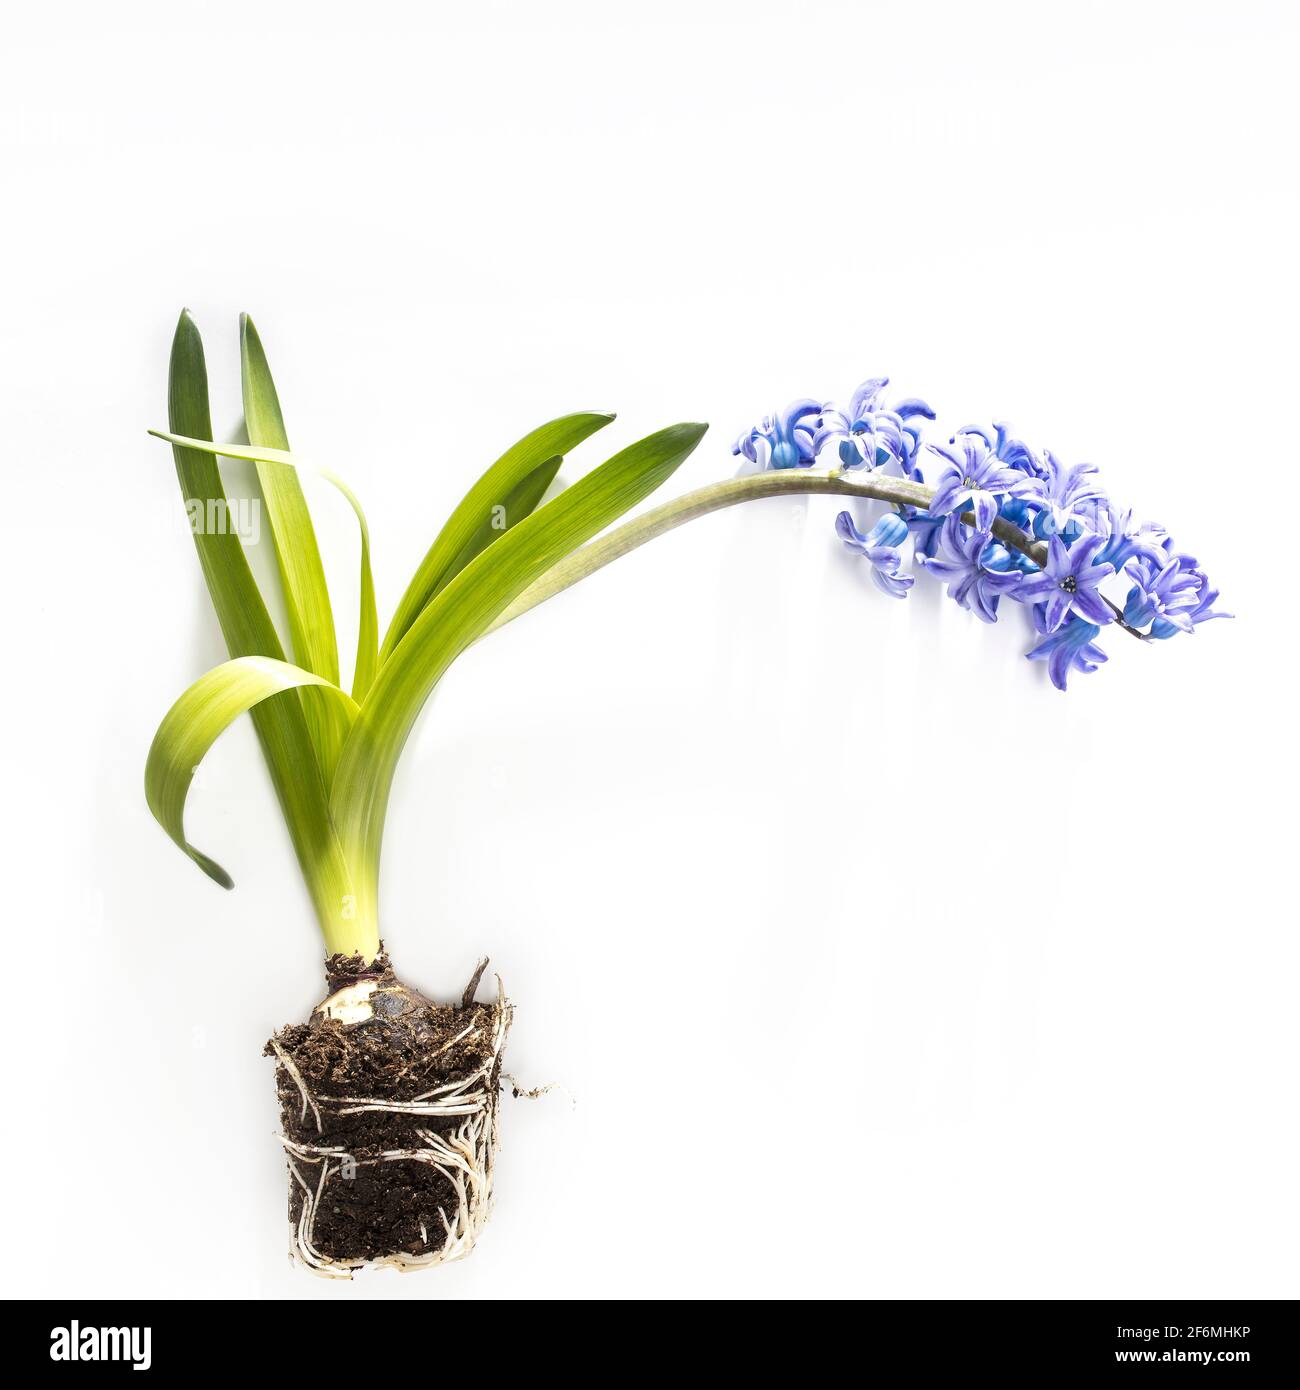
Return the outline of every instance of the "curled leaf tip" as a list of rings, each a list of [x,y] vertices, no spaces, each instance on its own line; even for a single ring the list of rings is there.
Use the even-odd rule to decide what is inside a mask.
[[[234,887],[234,881],[225,869],[213,860],[191,846],[188,850],[189,856],[206,875],[224,889],[231,891]]]

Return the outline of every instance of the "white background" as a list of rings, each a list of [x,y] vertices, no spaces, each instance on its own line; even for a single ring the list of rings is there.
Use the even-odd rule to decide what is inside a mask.
[[[1297,1296],[1294,629],[1296,8],[1286,3],[1156,4],[240,4],[28,6],[8,15],[0,73],[5,647],[6,1293],[429,1299],[542,1295]],[[155,724],[184,685],[222,657],[159,426],[171,329],[184,303],[205,329],[219,430],[239,425],[236,314],[253,312],[274,366],[295,448],[348,476],[369,508],[384,617],[444,516],[476,474],[527,428],[572,408],[617,408],[621,419],[569,462],[566,477],[673,419],[708,419],[714,428],[667,493],[729,475],[735,432],[796,395],[841,396],[877,372],[937,404],[946,425],[1006,416],[1030,439],[1102,465],[1115,495],[1163,521],[1213,570],[1237,619],[1154,648],[1109,635],[1110,665],[1060,696],[1029,662],[1020,615],[986,629],[922,578],[908,603],[886,600],[832,538],[833,501],[776,502],[696,523],[619,564],[466,655],[434,698],[399,775],[384,865],[384,933],[408,979],[450,997],[486,950],[519,1006],[508,1062],[524,1084],[559,1083],[546,1100],[506,1104],[497,1211],[473,1257],[447,1270],[329,1285],[289,1266],[268,1035],[320,996],[319,941],[247,722],[221,740],[190,806],[191,836],[234,871],[232,895],[203,880],[147,816],[141,770]],[[349,650],[357,545],[348,513],[329,489],[309,484]]]

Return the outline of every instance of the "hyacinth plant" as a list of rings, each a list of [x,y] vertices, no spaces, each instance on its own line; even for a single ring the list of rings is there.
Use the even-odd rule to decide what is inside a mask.
[[[454,1004],[437,1004],[397,978],[380,938],[379,871],[383,831],[397,760],[428,696],[466,647],[634,548],[689,520],[746,500],[822,492],[886,506],[865,532],[846,510],[836,520],[838,535],[865,558],[884,593],[904,598],[914,582],[905,557],[935,574],[959,603],[991,623],[1005,598],[1025,606],[1040,639],[1028,655],[1047,660],[1055,684],[1106,659],[1094,639],[1110,624],[1150,641],[1188,631],[1217,614],[1209,580],[1161,529],[1115,509],[1087,465],[1068,469],[1011,438],[1005,427],[963,429],[942,445],[921,438],[934,413],[919,399],[882,404],[883,378],[863,383],[845,409],[806,398],[743,434],[734,447],[755,471],[711,484],[606,530],[665,481],[695,449],[707,426],[679,423],[636,442],[551,497],[562,458],[614,418],[594,411],[559,417],[514,443],[472,486],[433,541],[380,637],[366,520],[356,495],[334,474],[308,466],[292,452],[266,356],[251,321],[241,319],[241,376],[246,444],[214,443],[203,348],[195,323],[183,312],[172,344],[168,430],[150,431],[170,443],[201,567],[231,658],[193,682],[162,720],[145,764],[147,803],[168,835],[211,880],[230,889],[230,875],[186,838],[183,812],[196,769],[216,738],[243,713],[251,715],[325,942],[327,994],[305,1023],[284,1027],[271,1039],[289,1176],[291,1248],[315,1272],[341,1278],[366,1265],[431,1266],[470,1252],[490,1210],[503,1050],[512,1010],[501,989],[489,1004],[476,1000],[485,960]],[[355,513],[360,536],[358,640],[350,689],[343,688],[331,602],[300,475],[313,471],[340,489]],[[229,510],[218,457],[254,462],[286,621],[288,655],[238,534],[212,521]],[[1118,600],[1102,588],[1126,580]]]

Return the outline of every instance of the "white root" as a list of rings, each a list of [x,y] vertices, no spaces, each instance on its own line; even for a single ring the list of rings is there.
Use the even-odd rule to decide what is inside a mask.
[[[328,1278],[351,1278],[356,1269],[386,1267],[407,1271],[458,1260],[470,1253],[488,1218],[492,1202],[492,1178],[497,1146],[499,1091],[496,1074],[513,1010],[498,979],[499,995],[493,1011],[492,1053],[476,1072],[405,1102],[349,1097],[311,1096],[298,1069],[278,1045],[272,1043],[278,1058],[303,1095],[303,1119],[311,1108],[319,1132],[323,1132],[319,1105],[334,1108],[339,1116],[372,1111],[462,1119],[455,1131],[441,1134],[430,1128],[415,1129],[421,1147],[389,1150],[363,1158],[352,1157],[343,1147],[305,1144],[280,1134],[289,1167],[302,1192],[296,1223],[291,1223],[291,1254],[315,1273]],[[425,1255],[398,1253],[375,1260],[339,1260],[322,1254],[313,1243],[314,1222],[328,1184],[347,1166],[362,1167],[387,1162],[418,1162],[432,1165],[449,1181],[456,1196],[452,1214],[438,1207],[445,1238]],[[314,1188],[298,1166],[320,1164],[320,1174]],[[421,1222],[421,1236],[427,1245],[430,1236]],[[455,1041],[463,1039],[473,1030],[467,1028]]]
[[[469,1025],[460,1034],[446,1043],[432,1055],[436,1057],[441,1055],[463,1040],[477,1035],[477,1030],[473,1025]]]
[[[314,1102],[297,1066],[273,1038],[271,1044],[280,1062],[285,1068],[287,1073],[299,1088],[303,1101],[301,1120],[305,1122],[308,1108],[312,1111],[318,1133],[322,1132],[322,1124],[319,1110]]]
[[[555,1083],[547,1083],[531,1088],[523,1088],[514,1075],[507,1073],[502,1073],[501,1081],[509,1084],[514,1099],[540,1099],[556,1088]]]
[[[417,1102],[425,1101],[438,1096],[449,1096],[462,1091],[468,1086],[474,1083],[477,1078],[473,1076],[445,1084],[420,1094],[413,1098]]]

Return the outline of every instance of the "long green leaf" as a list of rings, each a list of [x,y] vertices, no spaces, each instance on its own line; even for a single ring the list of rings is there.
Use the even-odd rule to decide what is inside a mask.
[[[378,625],[376,601],[371,564],[370,541],[368,523],[359,500],[338,476],[327,472],[326,477],[342,492],[352,506],[360,531],[359,616],[352,696],[355,701],[361,701],[368,692],[378,668]]]
[[[284,594],[293,652],[298,664],[337,685],[339,677],[337,646],[331,607],[318,544],[297,472],[281,463],[259,461],[256,465]],[[287,451],[289,447],[280,404],[261,341],[248,314],[240,318],[241,375],[245,422],[250,443]],[[327,781],[331,776],[346,732],[333,709],[316,706],[304,709]]]
[[[610,414],[588,412],[568,415],[545,424],[518,441],[482,475],[457,506],[422,561],[398,605],[381,647],[381,662],[386,660],[431,600],[484,548],[492,543],[525,516],[518,491],[535,472],[565,454],[616,417]],[[505,520],[504,530],[492,524],[498,518]],[[535,495],[539,500],[544,487]]]
[[[563,459],[557,455],[529,473],[507,494],[498,508],[482,522],[460,553],[447,567],[444,578],[429,597],[434,598],[473,559],[508,530],[533,512],[557,475]]]
[[[206,874],[227,889],[234,884],[224,869],[189,843],[184,832],[184,807],[196,769],[218,736],[237,718],[273,695],[308,687],[318,687],[332,693],[343,712],[346,725],[350,725],[358,708],[345,692],[315,674],[276,659],[254,656],[237,658],[221,664],[194,682],[173,705],[158,728],[146,761],[145,790],[149,807],[166,832]]]
[[[331,806],[366,913],[377,915],[379,853],[387,804],[398,757],[425,701],[448,667],[538,575],[605,527],[660,486],[696,447],[707,426],[683,423],[666,429],[627,448],[519,523],[464,568],[420,614],[399,646],[384,662],[348,738],[331,792]]]
[[[347,867],[328,810],[327,790],[299,700],[286,698],[259,705],[251,713],[273,784],[318,917],[327,939],[346,942],[337,948],[373,953],[378,943],[377,927],[348,914],[354,902]],[[198,527],[194,535],[199,561],[230,656],[284,657],[283,649],[237,534],[227,528]],[[168,388],[170,426],[178,434],[210,440],[212,435],[206,367],[200,334],[191,316],[183,310],[172,343]],[[205,451],[175,446],[173,452],[183,500],[201,506],[201,516],[226,515],[227,502],[216,459]]]
[[[370,539],[367,520],[359,499],[342,479],[330,470],[308,467],[308,471],[316,474],[333,485],[349,503],[357,520],[360,536],[360,607],[356,661],[352,695],[359,701],[368,689],[378,665],[378,624],[371,562]],[[185,449],[253,462],[269,462],[301,468],[305,466],[292,452],[267,446],[245,446],[215,443],[170,432],[150,429],[150,435]]]

